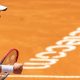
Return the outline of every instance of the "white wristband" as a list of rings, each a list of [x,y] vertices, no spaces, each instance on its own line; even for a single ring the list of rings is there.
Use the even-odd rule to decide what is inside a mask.
[[[8,72],[9,73],[13,73],[13,66],[11,65],[1,65],[2,71],[3,73]]]

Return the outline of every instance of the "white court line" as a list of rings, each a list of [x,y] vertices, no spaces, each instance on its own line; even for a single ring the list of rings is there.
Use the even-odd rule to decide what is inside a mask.
[[[58,45],[56,44],[56,46],[50,46],[50,47],[48,47],[46,49],[48,52],[41,52],[41,53],[38,53],[38,57],[42,57],[43,53],[45,54],[46,53],[47,54],[47,53],[51,53],[52,52],[53,53],[52,48],[58,47],[58,48],[64,45],[61,45],[63,43],[64,40],[68,41],[67,40],[72,40],[72,39],[75,40],[75,42],[74,43],[73,42],[70,43],[71,44],[65,45],[66,47],[69,47],[69,49],[68,50],[64,50],[65,53],[66,51],[70,51],[75,49],[75,47],[72,48],[72,45],[75,43],[77,45],[79,44],[80,45],[80,42],[79,43],[75,43],[77,39],[78,40],[80,37],[78,36],[77,38],[76,35],[77,33],[80,33],[80,28],[76,30],[79,30],[79,31],[74,31],[74,32],[72,32],[69,34],[70,35],[63,38],[63,40],[60,40],[61,41],[61,43],[58,43]],[[65,78],[66,79],[67,78],[67,79],[70,79],[70,78],[76,79],[76,78],[79,79],[80,78],[80,75],[79,75],[78,76],[76,75],[76,76],[72,75],[73,76],[65,75],[65,76],[59,76],[59,75],[9,75],[8,77],[21,77],[21,78]],[[30,59],[31,61],[45,61],[46,59],[43,58],[41,59],[32,58]],[[34,64],[39,65],[37,63],[34,63],[32,64],[32,63],[25,63],[25,65],[34,65]],[[24,69],[29,69],[30,67],[24,67]],[[62,56],[58,56],[58,57],[62,57]],[[33,69],[37,67],[33,67]],[[48,61],[50,61],[49,58]],[[71,37],[69,38],[69,37]],[[72,38],[70,39],[70,38]],[[68,46],[68,45],[70,45]],[[76,39],[75,39],[76,38]],[[72,44],[71,43],[72,43]],[[41,64],[42,65],[42,64]]]
[[[52,75],[10,75],[7,77],[16,77],[29,78],[80,78],[80,76],[64,76]]]

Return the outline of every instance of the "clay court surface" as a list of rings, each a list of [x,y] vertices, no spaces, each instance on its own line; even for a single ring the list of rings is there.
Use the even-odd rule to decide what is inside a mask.
[[[23,63],[27,62],[31,58],[35,57],[35,53],[36,54],[40,52],[44,52],[46,47],[53,45],[55,45],[56,42],[60,40],[71,32],[76,30],[80,25],[80,0],[1,0],[0,3],[1,4],[6,5],[8,8],[9,9],[5,12],[0,12],[0,57],[1,59],[5,52],[12,48],[14,48],[18,49],[20,53],[18,62]],[[39,77],[33,78],[27,76],[30,75],[46,75],[70,76],[80,76],[80,48],[78,45],[78,48],[74,51],[68,53],[67,56],[67,57],[62,58],[55,64],[50,67],[51,68],[41,70],[39,69],[35,70],[37,69],[30,70],[24,69],[22,75],[25,75],[26,77],[20,77],[19,78],[20,74],[18,77],[10,77],[5,80],[76,80],[74,79],[69,79],[71,78],[66,79],[62,78],[37,78]]]

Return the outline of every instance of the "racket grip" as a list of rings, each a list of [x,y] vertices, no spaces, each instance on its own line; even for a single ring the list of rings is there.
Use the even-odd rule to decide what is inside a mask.
[[[8,77],[9,73],[5,73],[3,77],[2,75],[2,78],[0,80],[4,80]]]

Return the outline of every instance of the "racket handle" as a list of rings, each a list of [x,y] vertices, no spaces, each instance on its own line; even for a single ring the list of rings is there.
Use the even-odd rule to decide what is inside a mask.
[[[4,80],[8,77],[9,73],[5,73],[4,77],[3,75],[1,79],[2,80]]]

